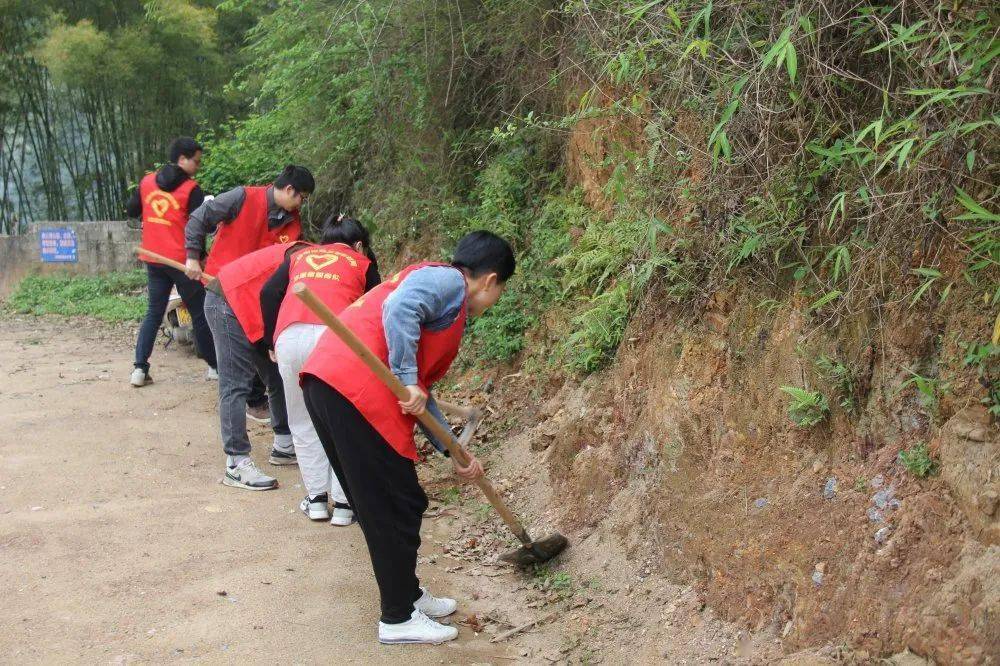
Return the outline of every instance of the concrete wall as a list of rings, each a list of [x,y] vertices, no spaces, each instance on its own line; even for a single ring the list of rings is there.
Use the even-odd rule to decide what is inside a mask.
[[[91,221],[87,222],[40,222],[32,225],[23,236],[0,236],[0,298],[7,296],[21,279],[28,275],[47,273],[78,274],[95,274],[141,266],[132,251],[140,242],[141,230],[129,228],[125,221]],[[74,263],[45,263],[41,261],[39,235],[38,230],[42,227],[70,227],[76,231],[78,261]]]

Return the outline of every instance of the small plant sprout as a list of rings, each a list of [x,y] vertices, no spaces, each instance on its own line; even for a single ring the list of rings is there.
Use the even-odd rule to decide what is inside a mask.
[[[926,443],[921,442],[908,449],[900,451],[898,455],[898,460],[908,472],[919,478],[924,478],[928,476],[936,474],[939,469],[939,463],[931,457]]]

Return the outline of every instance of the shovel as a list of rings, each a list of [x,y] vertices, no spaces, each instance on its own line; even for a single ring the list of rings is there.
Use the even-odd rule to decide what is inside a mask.
[[[501,560],[522,567],[549,561],[563,551],[569,542],[562,534],[554,533],[540,540],[532,540],[521,523],[505,504],[489,481],[483,476],[474,481],[522,545],[519,549],[501,555]],[[374,374],[401,400],[406,400],[409,396],[404,386],[381,360],[349,329],[340,320],[306,285],[300,283],[293,286],[293,292],[308,307],[353,351],[360,357]],[[469,462],[464,450],[450,430],[439,423],[427,410],[417,417],[439,442],[444,443],[450,454],[462,467],[466,467]],[[478,411],[446,405],[450,411],[466,410],[470,422],[462,433],[463,444],[467,443],[479,421]]]

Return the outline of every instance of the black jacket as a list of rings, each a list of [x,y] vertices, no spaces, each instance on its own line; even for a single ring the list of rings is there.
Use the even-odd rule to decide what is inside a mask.
[[[165,192],[172,192],[190,178],[180,167],[172,163],[168,163],[156,174],[156,185]],[[126,206],[127,216],[131,218],[142,218],[142,203],[139,188],[136,187]],[[204,193],[197,184],[191,191],[188,200],[188,211],[189,215],[204,202]]]

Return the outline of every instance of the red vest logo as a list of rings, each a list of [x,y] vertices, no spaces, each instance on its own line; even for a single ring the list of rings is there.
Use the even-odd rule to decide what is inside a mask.
[[[339,260],[339,255],[335,254],[309,254],[304,257],[305,262],[314,270],[320,270],[335,263]]]
[[[180,206],[176,199],[170,193],[157,189],[149,193],[146,197],[145,203],[151,208],[153,215],[147,218],[147,221],[168,226],[172,223],[163,217],[172,209],[179,210]]]

